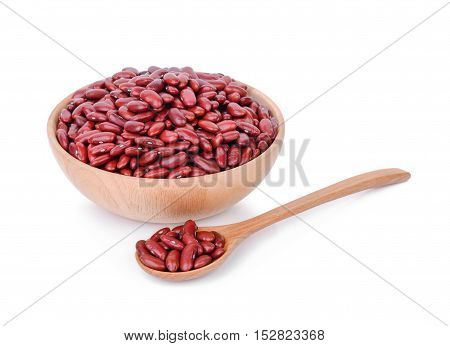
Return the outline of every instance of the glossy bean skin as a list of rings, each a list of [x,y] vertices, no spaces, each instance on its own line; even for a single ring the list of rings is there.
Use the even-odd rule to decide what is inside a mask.
[[[192,172],[192,168],[188,166],[182,166],[174,169],[169,173],[168,178],[171,179],[177,179],[186,177],[190,176],[191,172]]]
[[[89,137],[88,142],[91,144],[99,144],[112,142],[115,140],[116,136],[117,135],[111,132],[99,132],[101,133],[96,133]]]
[[[203,241],[200,243],[203,248],[205,253],[208,254],[215,250],[215,245],[211,242],[207,241]]]
[[[195,106],[195,105],[197,101],[195,94],[191,88],[186,88],[181,91],[180,96],[181,100],[185,106],[190,107]]]
[[[59,111],[55,132],[57,140],[62,148],[81,161],[97,168],[124,175],[157,179],[177,179],[218,173],[247,163],[268,149],[275,139],[278,131],[278,124],[268,108],[247,92],[247,86],[219,73],[196,72],[191,67],[177,68],[161,68],[152,66],[148,71],[127,67],[111,76],[97,81],[75,92],[65,107]]]
[[[152,179],[159,178],[164,178],[169,175],[170,171],[166,168],[162,167],[161,168],[157,168],[150,170],[146,173],[145,172],[144,178],[154,178]]]
[[[145,245],[145,241],[143,240],[139,240],[136,244],[136,249],[137,253],[139,256],[143,254],[150,254],[147,249]]]
[[[160,239],[161,235],[168,234],[166,233],[170,232],[170,228],[169,227],[165,227],[161,229],[154,233],[150,239],[156,241],[157,243]]]
[[[215,238],[214,246],[223,248],[225,244],[225,238],[220,233],[213,231],[212,233],[214,234]]]
[[[184,244],[187,245],[194,243],[197,244],[198,242],[198,241],[194,235],[187,233],[186,233],[182,235],[181,239]]]
[[[144,128],[145,127],[144,123],[136,121],[131,120],[126,122],[125,121],[124,127],[125,131],[127,131],[133,133],[137,133],[141,132]]]
[[[140,254],[139,258],[143,265],[144,265],[152,269],[160,271],[165,271],[166,269],[165,262],[159,258],[156,257],[150,254]]]
[[[186,119],[182,112],[177,108],[171,108],[169,111],[168,116],[172,123],[176,126],[182,127],[182,126],[186,125]]]
[[[184,272],[188,271],[192,269],[194,265],[194,262],[197,251],[197,244],[189,244],[184,247],[184,248],[181,253],[180,260],[180,271]]]
[[[62,129],[58,129],[56,132],[56,136],[58,141],[62,147],[66,150],[68,150],[69,142],[69,138],[67,132]]]
[[[220,258],[225,252],[224,248],[220,247],[216,247],[216,249],[210,254],[211,256],[214,260]]]
[[[213,261],[213,258],[211,256],[207,255],[201,255],[195,259],[193,266],[194,269],[198,269],[203,267],[209,264]]]
[[[89,164],[94,167],[97,167],[102,166],[111,160],[111,156],[108,154],[102,154],[104,155],[99,155],[94,158],[90,159],[89,160]]]
[[[170,248],[175,250],[179,250],[179,251],[183,250],[184,246],[185,246],[184,243],[174,237],[170,236],[166,234],[167,235],[161,235],[160,240]]]
[[[214,233],[207,231],[198,231],[196,235],[196,237],[199,241],[214,242],[215,238],[215,237]]]
[[[194,145],[198,145],[199,143],[199,139],[197,134],[193,131],[187,128],[176,128],[175,131],[181,139],[191,142]]]
[[[164,261],[167,255],[167,251],[159,244],[155,241],[151,239],[150,239],[145,242],[146,249],[147,248],[149,252],[149,253],[159,258]]]
[[[211,160],[204,159],[204,158],[199,156],[195,156],[193,160],[196,165],[203,170],[208,173],[218,173],[220,170],[220,168],[216,162]]]
[[[139,164],[142,166],[144,166],[154,162],[158,157],[158,155],[157,151],[153,150],[152,150],[141,155],[139,159]]]
[[[150,137],[156,136],[160,134],[165,128],[165,123],[163,122],[154,122],[149,128],[147,134]]]
[[[195,234],[198,228],[195,222],[196,221],[191,220],[187,220],[184,224],[182,230],[182,234],[187,233],[188,233],[195,236]]]
[[[161,160],[161,166],[165,168],[172,169],[183,165],[187,162],[188,156],[185,152],[180,152],[176,154],[169,157],[166,157]]]
[[[171,272],[177,272],[180,266],[180,255],[181,257],[180,251],[176,250],[171,250],[168,254],[165,261],[165,265],[168,271]]]
[[[91,155],[95,155],[94,156],[101,154],[108,153],[115,147],[115,144],[111,143],[105,143],[97,145],[91,148],[93,149],[90,151]]]

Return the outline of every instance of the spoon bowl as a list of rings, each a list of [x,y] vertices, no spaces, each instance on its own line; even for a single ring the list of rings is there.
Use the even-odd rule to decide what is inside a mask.
[[[154,270],[145,266],[140,260],[136,253],[136,259],[140,267],[149,274],[165,280],[176,281],[188,280],[198,278],[209,273],[214,270],[223,263],[237,246],[250,235],[274,223],[295,215],[304,211],[339,198],[371,188],[376,188],[407,181],[410,177],[410,173],[400,169],[394,168],[383,169],[358,175],[329,186],[297,199],[293,201],[255,217],[244,221],[233,224],[214,227],[199,227],[198,231],[215,231],[221,234],[225,239],[225,253],[219,258],[207,265],[201,268],[184,272],[170,272]]]
[[[221,257],[215,260],[206,266],[198,269],[185,272],[179,272],[157,271],[146,266],[141,262],[137,253],[135,254],[136,260],[140,267],[149,274],[170,281],[183,281],[198,278],[205,275],[214,270],[224,262],[235,248],[237,247],[242,239],[233,235],[232,226],[234,225],[226,225],[228,226],[210,227],[199,227],[197,231],[215,231],[224,236],[225,240],[225,247],[224,245],[225,253]]]

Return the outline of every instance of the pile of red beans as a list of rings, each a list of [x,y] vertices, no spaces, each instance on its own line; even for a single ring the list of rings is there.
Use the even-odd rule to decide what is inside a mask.
[[[77,159],[92,166],[129,176],[152,178],[178,178],[216,173],[242,165],[258,156],[270,146],[277,134],[278,124],[267,108],[260,104],[247,94],[247,86],[221,74],[195,72],[192,68],[161,68],[152,66],[145,71],[139,71],[133,68],[125,68],[111,77],[93,83],[75,92],[67,106],[59,114],[56,136],[61,146]]]
[[[155,233],[147,241],[141,240],[136,243],[136,248],[137,254],[142,264],[154,270],[163,271],[175,272],[179,271],[184,272],[204,267],[220,257],[224,254],[225,238],[217,232],[199,231],[195,221],[189,220],[182,225],[171,229],[167,227],[160,230]]]

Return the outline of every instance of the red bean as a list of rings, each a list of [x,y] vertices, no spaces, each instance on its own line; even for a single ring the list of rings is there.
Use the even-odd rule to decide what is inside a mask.
[[[241,117],[245,115],[246,113],[245,109],[242,108],[239,104],[232,102],[230,102],[227,106],[227,112],[231,115],[235,117]]]
[[[193,243],[198,244],[198,240],[195,237],[195,236],[189,233],[183,233],[181,237],[182,242],[187,245]]]
[[[66,150],[68,150],[69,142],[69,140],[67,132],[61,129],[58,129],[56,132],[56,136],[61,146]]]
[[[269,119],[263,118],[265,119],[261,119],[259,123],[259,129],[264,133],[271,137],[274,135],[274,129],[272,123]]]
[[[115,145],[115,147],[111,149],[110,154],[112,156],[117,156],[122,154],[125,152],[126,148],[130,147],[132,142],[130,140],[119,144]]]
[[[182,112],[177,108],[171,108],[169,111],[168,116],[172,123],[176,126],[182,127],[182,126],[186,125],[186,119]]]
[[[180,251],[176,250],[171,250],[168,254],[165,261],[165,266],[169,272],[174,272],[178,271],[180,264]]]
[[[215,250],[215,246],[212,242],[206,241],[201,241],[200,243],[205,253],[210,253]]]
[[[199,120],[198,122],[198,126],[206,131],[214,133],[217,133],[219,130],[220,129],[218,125],[210,121],[206,120]]]
[[[159,147],[155,149],[154,149],[158,154],[161,157],[168,157],[173,155],[177,152],[176,151],[174,148],[168,147]]]
[[[158,139],[149,137],[141,136],[143,137],[138,137],[134,138],[134,142],[135,141],[137,145],[141,145],[150,148],[155,148],[159,147],[164,146],[164,142]]]
[[[91,144],[100,144],[114,141],[117,135],[111,132],[99,132],[101,133],[96,133],[89,137],[88,142]]]
[[[148,130],[147,135],[151,137],[158,135],[163,131],[165,127],[165,123],[163,122],[156,122],[152,124]]]
[[[211,256],[214,260],[217,259],[222,256],[225,252],[224,248],[220,247],[218,247],[210,254]]]
[[[154,90],[150,90],[146,89],[147,90],[142,91],[140,95],[140,98],[147,103],[154,109],[159,109],[164,104],[163,100],[159,94]]]
[[[153,150],[142,154],[139,159],[139,164],[143,166],[153,163],[158,157],[158,154],[156,150]]]
[[[83,143],[79,142],[75,143],[76,146],[75,157],[79,160],[86,163],[88,160],[88,155],[87,150]]]
[[[70,111],[65,108],[63,108],[60,112],[59,119],[62,121],[66,123],[70,122],[70,121],[72,117],[72,113],[71,115]]]
[[[217,134],[211,141],[212,146],[215,148],[219,147],[222,143],[224,139],[223,135],[221,134]]]
[[[124,125],[124,129],[129,132],[133,133],[137,133],[141,132],[144,128],[145,127],[144,123],[130,120],[131,121],[127,121]]]
[[[250,161],[252,154],[252,150],[250,147],[246,147],[241,150],[241,159],[239,163],[239,165],[242,165]]]
[[[164,178],[171,172],[166,168],[160,167],[162,168],[156,168],[148,171],[144,176],[146,178]]]
[[[194,106],[195,105],[197,101],[194,91],[190,88],[189,87],[184,89],[180,92],[180,96],[181,100],[185,106],[190,107]]]
[[[192,168],[189,166],[181,166],[183,167],[178,167],[172,170],[168,176],[169,179],[176,179],[180,178],[187,177],[191,174]]]
[[[179,136],[177,132],[172,131],[168,130],[164,130],[160,135],[160,138],[163,142],[168,143],[173,143],[177,141]]]
[[[136,113],[140,113],[148,110],[148,103],[141,101],[132,101],[127,104],[127,108],[132,112]]]
[[[229,151],[228,154],[227,160],[230,167],[234,167],[238,165],[239,164],[241,159],[241,155],[240,148],[237,146],[232,146]]]
[[[199,146],[204,152],[208,153],[212,153],[213,149],[212,145],[211,144],[207,139],[203,137],[199,137]]]
[[[105,143],[97,145],[93,147],[92,146],[91,155],[97,156],[95,155],[98,155],[108,153],[115,147],[115,144],[113,143]]]
[[[107,94],[108,94],[108,91],[103,89],[88,89],[85,94],[86,98],[91,99],[99,99],[103,97]]]
[[[117,163],[117,167],[118,169],[122,169],[126,167],[128,164],[131,158],[128,156],[124,154],[122,154],[119,158]]]
[[[173,73],[166,73],[163,77],[164,82],[167,84],[171,86],[176,86],[179,84],[179,80],[177,76]]]
[[[238,131],[229,131],[222,134],[224,143],[228,143],[234,141],[238,139],[240,134]]]
[[[195,222],[196,221],[190,220],[188,220],[184,223],[183,228],[183,234],[186,233],[188,233],[192,235],[195,235],[196,231],[197,231],[198,227]]]
[[[239,128],[245,133],[249,135],[254,137],[259,135],[261,132],[257,127],[247,122],[238,120],[236,123],[238,127]]]
[[[267,150],[268,146],[267,142],[263,140],[261,140],[258,144],[258,148],[261,152],[265,152],[263,151]]]
[[[108,154],[105,154],[97,156],[96,157],[90,160],[89,161],[90,165],[94,167],[96,167],[101,166],[105,164],[109,161],[111,160],[111,156]]]
[[[198,145],[199,143],[199,139],[196,133],[193,131],[186,128],[176,128],[175,131],[179,136],[179,138],[190,142],[195,145]]]
[[[213,261],[213,258],[211,256],[207,255],[202,255],[195,259],[193,267],[194,269],[198,269],[203,267],[209,264]]]
[[[118,161],[117,159],[114,159],[109,161],[105,164],[104,168],[106,171],[113,172],[116,170]]]
[[[137,253],[139,256],[143,254],[150,254],[145,246],[145,241],[143,240],[139,240],[136,244],[136,249]]]
[[[205,241],[212,242],[215,240],[215,236],[214,233],[207,231],[198,231],[196,235],[196,238],[200,241]]]
[[[224,247],[225,243],[225,239],[222,234],[219,233],[215,231],[211,232],[214,234],[215,238],[214,246],[215,245],[217,247]]]
[[[193,159],[194,164],[208,173],[217,173],[221,170],[220,169],[218,165],[215,161],[209,160],[197,155]]]
[[[160,240],[170,248],[175,250],[179,250],[179,251],[183,250],[183,249],[185,245],[179,240],[172,236],[166,235],[161,235]]]
[[[215,159],[219,167],[222,168],[222,169],[227,167],[227,154],[225,150],[222,146],[216,148]]]
[[[154,233],[150,239],[156,241],[157,243],[160,239],[160,236],[168,233],[169,231],[170,233],[170,229],[169,227],[165,227],[161,229]]]
[[[165,260],[165,259],[167,255],[167,251],[159,244],[155,241],[151,239],[150,239],[145,242],[146,249],[147,248],[150,253],[151,254],[163,260]]]
[[[122,132],[122,128],[119,126],[113,123],[105,121],[99,124],[98,125],[98,129],[103,132],[112,132],[116,134],[121,134]]]
[[[165,271],[166,267],[164,261],[150,254],[140,254],[139,258],[143,265],[144,265],[152,269],[160,271]]]
[[[144,87],[148,85],[149,83],[153,81],[153,79],[148,76],[147,76],[143,75],[145,76],[140,76],[136,77],[135,81],[136,85]]]
[[[236,130],[237,126],[236,122],[233,120],[225,120],[218,123],[217,124],[217,125],[222,133],[223,133]]]
[[[194,261],[197,251],[197,244],[189,244],[184,247],[184,248],[181,253],[180,260],[180,270],[184,272],[192,269],[194,265]]]
[[[161,161],[161,165],[162,167],[172,169],[182,165],[187,164],[186,163],[188,159],[188,155],[184,152],[180,152],[172,156],[163,158]]]

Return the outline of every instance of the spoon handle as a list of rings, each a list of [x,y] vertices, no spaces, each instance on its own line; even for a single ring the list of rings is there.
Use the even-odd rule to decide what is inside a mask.
[[[259,230],[279,221],[317,206],[367,189],[381,187],[388,185],[404,182],[410,178],[410,173],[396,168],[378,170],[358,175],[329,186],[304,196],[260,215],[248,220],[235,224],[235,234],[239,237],[245,237]]]

